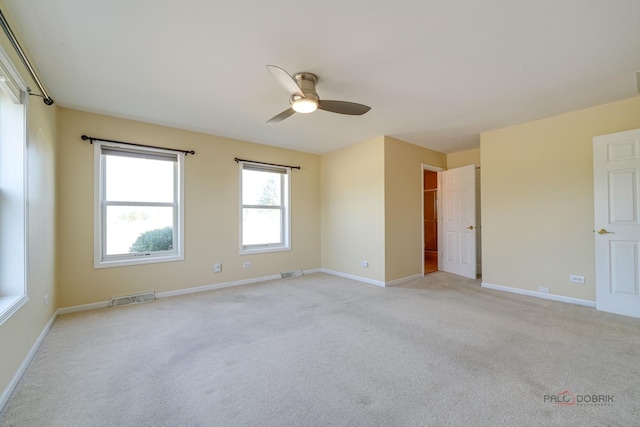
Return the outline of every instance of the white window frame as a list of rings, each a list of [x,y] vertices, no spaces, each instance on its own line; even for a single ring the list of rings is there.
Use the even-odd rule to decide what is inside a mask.
[[[28,301],[28,163],[27,131],[28,105],[27,87],[4,50],[0,46],[0,90],[3,94],[0,99],[0,191],[6,192],[8,202],[0,208],[0,240],[0,256],[0,325],[6,321]],[[9,126],[2,124],[9,122]]]
[[[291,214],[290,205],[291,183],[291,168],[282,166],[274,166],[246,161],[238,161],[239,167],[240,196],[239,221],[240,237],[239,246],[241,255],[271,252],[286,251],[291,250],[290,238],[291,232]],[[250,208],[274,209],[274,206],[252,205],[243,205],[243,172],[245,169],[245,164],[247,169],[270,171],[281,175],[281,183],[282,187],[281,202],[278,208],[281,210],[281,241],[276,243],[248,245],[243,245],[243,208]]]
[[[181,152],[145,147],[133,147],[129,145],[109,142],[94,141],[94,268],[103,268],[132,265],[179,261],[184,260],[184,162],[185,154]],[[105,215],[107,205],[124,205],[120,202],[107,203],[105,199],[106,195],[105,178],[106,169],[105,165],[106,155],[102,155],[103,147],[124,152],[128,152],[139,155],[156,154],[175,156],[176,160],[174,164],[174,193],[173,214],[174,222],[173,226],[174,238],[172,250],[166,251],[160,251],[141,254],[137,253],[113,255],[106,255],[106,230]],[[123,204],[153,206],[168,206],[164,203],[129,202]]]

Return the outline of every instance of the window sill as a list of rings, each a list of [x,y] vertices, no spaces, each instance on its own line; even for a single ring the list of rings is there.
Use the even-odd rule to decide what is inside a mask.
[[[244,248],[240,250],[240,255],[246,255],[260,253],[279,252],[286,251],[290,251],[292,247],[286,246],[280,246],[276,247],[260,247],[256,248],[244,249]]]
[[[184,260],[184,255],[173,255],[171,256],[153,256],[133,258],[110,260],[94,261],[94,269],[129,266],[147,264],[182,261]]]
[[[29,299],[27,295],[23,295],[19,296],[8,296],[0,297],[0,325],[1,325],[12,316],[16,311],[26,303]]]

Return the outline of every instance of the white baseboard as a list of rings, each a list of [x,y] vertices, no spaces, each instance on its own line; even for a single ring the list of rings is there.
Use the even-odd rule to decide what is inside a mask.
[[[0,397],[0,410],[1,412],[4,408],[14,390],[40,346],[50,329],[58,315],[58,311],[56,311],[46,325],[32,346],[26,357]]]
[[[155,298],[164,298],[201,292],[255,283],[278,279],[282,277],[278,274],[276,275],[272,275],[246,279],[236,281],[219,283],[189,288],[185,288],[169,291],[159,292],[155,293]],[[94,303],[80,305],[61,308],[56,312],[56,315],[65,314],[89,310],[101,308],[110,307],[112,302],[108,301],[103,301]],[[311,274],[323,271],[320,268],[316,269],[303,270],[303,274]]]
[[[272,275],[252,278],[229,282],[226,282],[190,288],[186,288],[172,291],[159,292],[155,294],[156,298],[163,298],[188,294],[213,290],[256,283],[272,280],[279,279],[281,278],[280,274]],[[312,269],[308,270],[303,270],[303,274],[310,274],[320,272],[322,269]]]
[[[333,270],[321,268],[321,272],[337,276],[366,283],[376,285],[376,286],[385,287],[385,282],[380,281],[359,276],[341,272]]]
[[[484,282],[480,285],[485,288],[502,291],[545,299],[578,305],[595,308],[596,306],[595,301],[585,300],[571,297],[528,290],[500,285]]]
[[[400,284],[405,282],[423,277],[422,274],[418,274],[398,279],[392,281],[384,282],[359,276],[341,272],[333,270],[323,268],[318,271],[325,273],[337,276],[366,283],[371,284],[382,287],[388,287]]]
[[[155,294],[156,298],[163,298],[207,291],[255,283],[282,278],[279,274],[277,275],[272,275],[227,282],[220,283],[189,288],[185,288],[171,291],[159,292]]]
[[[409,276],[391,281],[386,282],[384,286],[390,287],[388,286],[393,286],[406,282],[413,280],[422,278],[424,276],[421,274],[417,274],[415,275]]]
[[[77,312],[90,310],[112,306],[110,301],[103,301],[99,302],[74,306],[67,307],[61,308],[57,310],[56,315],[67,314]]]

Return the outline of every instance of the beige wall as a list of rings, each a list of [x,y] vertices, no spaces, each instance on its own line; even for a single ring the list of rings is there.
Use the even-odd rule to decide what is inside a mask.
[[[448,154],[447,153],[446,159],[447,165],[447,169],[452,169],[469,165],[474,164],[480,167],[480,148],[479,148]]]
[[[160,292],[273,275],[285,270],[320,268],[320,157],[315,155],[95,114],[61,108],[59,112],[59,154],[60,164],[58,201],[59,307],[66,307],[108,300],[112,297],[150,290]],[[185,164],[185,261],[98,269],[93,269],[93,180],[93,147],[79,138],[83,134],[98,137],[153,145],[195,150],[197,155],[187,156]],[[291,180],[292,198],[292,250],[288,251],[239,256],[239,172],[234,157],[260,161],[301,166],[301,170],[293,170]],[[222,262],[222,272],[213,274],[212,264]],[[252,261],[252,269],[242,269],[243,261]]]
[[[640,96],[629,99],[481,134],[482,176],[483,282],[535,291],[541,286],[551,288],[549,293],[595,301],[593,177],[592,162],[592,137],[640,127]],[[586,284],[569,283],[569,274],[585,275]]]
[[[28,267],[27,280],[29,301],[0,327],[0,395],[4,392],[35,342],[55,312],[56,306],[55,274],[56,256],[54,249],[55,235],[55,198],[56,172],[55,168],[56,130],[56,106],[46,106],[40,98],[27,96],[28,108],[28,174],[29,186],[28,225],[29,229],[28,246]],[[0,43],[22,76],[26,84],[36,88],[4,34],[0,31]],[[44,295],[49,295],[49,304],[44,306]],[[0,0],[0,9],[5,10],[4,3]]]
[[[382,136],[322,156],[322,266],[326,269],[366,278],[381,284],[422,273],[422,164],[446,168],[446,155],[386,136]],[[369,268],[363,268],[360,264],[364,260],[369,261]]]
[[[385,281],[389,282],[422,273],[423,256],[422,239],[422,164],[445,168],[447,160],[446,155],[441,153],[389,137],[385,137],[384,161],[385,249]]]
[[[322,267],[326,269],[362,277],[380,282],[385,281],[384,232],[384,137],[381,136],[322,156]],[[369,261],[369,268],[360,267],[363,260]]]

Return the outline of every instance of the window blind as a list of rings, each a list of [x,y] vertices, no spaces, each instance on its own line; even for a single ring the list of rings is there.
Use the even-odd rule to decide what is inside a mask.
[[[126,157],[156,160],[177,162],[177,154],[171,153],[151,152],[142,150],[138,150],[125,148],[114,147],[104,146],[104,144],[101,148],[102,155],[106,155]]]

